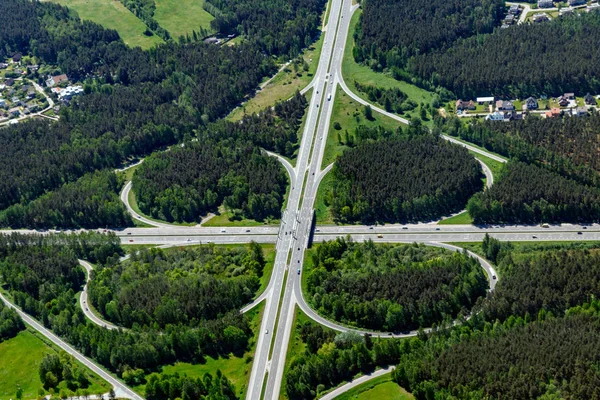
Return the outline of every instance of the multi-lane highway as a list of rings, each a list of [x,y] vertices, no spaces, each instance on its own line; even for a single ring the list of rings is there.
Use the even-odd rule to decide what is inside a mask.
[[[285,167],[290,177],[290,191],[286,209],[283,213],[280,226],[210,228],[201,226],[185,227],[152,220],[136,213],[129,204],[128,199],[131,183],[127,184],[120,196],[134,218],[153,227],[149,228],[131,228],[115,231],[124,244],[187,245],[212,243],[223,244],[256,242],[276,244],[276,256],[270,281],[265,291],[255,301],[244,308],[243,313],[265,300],[265,306],[247,392],[247,399],[278,399],[296,304],[313,319],[335,330],[342,331],[349,328],[320,317],[306,303],[302,295],[301,282],[303,259],[310,234],[314,203],[320,181],[331,167],[321,170],[326,141],[338,85],[356,101],[363,104],[370,104],[350,90],[345,83],[342,74],[342,62],[351,16],[358,6],[352,4],[351,0],[331,0],[329,7],[329,19],[318,67],[313,80],[303,91],[313,89],[301,142],[296,167],[276,154],[268,152],[270,156],[277,157]],[[538,226],[504,226],[438,225],[434,222],[417,224],[372,226],[316,226],[313,241],[318,242],[348,235],[359,241],[370,239],[376,242],[416,242],[457,249],[441,242],[480,242],[486,233],[501,240],[524,241],[600,240],[600,225],[585,226],[564,224],[545,228]],[[112,384],[120,396],[136,399],[142,398],[48,331],[20,310],[24,320]],[[114,327],[88,311],[87,286],[81,296],[81,306],[92,321],[109,329]],[[475,152],[500,162],[507,162],[503,158],[450,137],[444,137]],[[473,253],[489,276],[491,291],[497,282],[496,273],[491,265]],[[409,122],[370,103],[373,110],[403,123]],[[494,182],[489,168],[482,164],[489,186]],[[370,332],[382,336],[407,336],[415,332],[398,335]],[[92,266],[82,262],[89,275]],[[8,304],[8,300],[0,296]]]

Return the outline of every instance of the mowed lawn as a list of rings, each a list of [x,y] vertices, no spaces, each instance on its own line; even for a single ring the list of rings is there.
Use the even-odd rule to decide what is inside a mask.
[[[113,29],[117,31],[122,39],[128,46],[133,47],[139,46],[144,49],[148,49],[160,43],[164,43],[162,39],[155,35],[149,37],[143,34],[147,26],[132,13],[118,0],[51,0],[51,1],[68,7],[77,12],[80,18],[90,20],[99,24],[106,28]]]
[[[39,338],[28,330],[21,332],[15,337],[0,343],[0,400],[16,399],[17,384],[23,389],[23,399],[32,399],[37,398],[38,390],[43,387],[38,374],[39,365],[46,354],[55,352],[55,350],[48,346]],[[89,393],[106,393],[109,389],[109,385],[94,374],[88,371],[91,383],[88,389]]]
[[[185,36],[187,32],[191,36],[193,31],[199,32],[200,27],[210,31],[210,22],[215,18],[203,9],[204,0],[155,0],[156,8],[154,15],[155,20],[164,28],[169,31],[172,37],[176,39],[180,36]]]

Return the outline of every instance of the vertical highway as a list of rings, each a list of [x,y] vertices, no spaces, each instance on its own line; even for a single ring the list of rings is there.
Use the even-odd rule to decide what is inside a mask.
[[[299,278],[295,272],[301,263],[302,254],[296,249],[305,247],[309,216],[305,211],[309,206],[312,213],[312,201],[306,199],[315,195],[303,188],[305,181],[311,182],[310,178],[315,176],[314,155],[313,145],[317,148],[320,140],[317,136],[317,126],[322,133],[322,119],[329,119],[333,97],[328,101],[326,91],[331,89],[331,80],[327,78],[334,49],[336,29],[341,7],[341,0],[332,0],[328,24],[317,70],[312,85],[313,91],[303,133],[296,166],[292,175],[291,188],[286,209],[283,214],[276,244],[276,258],[270,284],[270,290],[266,297],[265,309],[260,329],[246,399],[258,399],[262,398],[265,379],[264,398],[278,399],[286,352],[293,316],[293,280]],[[288,268],[289,251],[292,251],[292,261]],[[280,307],[282,292],[284,297]]]

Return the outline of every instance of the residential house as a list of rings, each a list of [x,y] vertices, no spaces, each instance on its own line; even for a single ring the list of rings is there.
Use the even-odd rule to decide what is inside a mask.
[[[583,5],[587,3],[587,0],[568,0],[568,5],[572,7],[575,6]]]
[[[567,8],[562,8],[559,10],[559,14],[560,16],[569,15],[573,14],[574,10],[573,7],[565,7]]]
[[[525,104],[525,108],[528,110],[533,110],[538,109],[538,104],[536,99],[532,97],[530,97],[526,99]]]
[[[523,115],[522,113],[518,113],[515,111],[504,112],[504,120],[505,122],[512,121],[523,120]]]
[[[495,121],[504,121],[504,114],[500,112],[497,111],[487,115],[485,118],[486,120]]]
[[[0,69],[5,69],[9,66],[8,65],[7,63],[0,63]]]
[[[459,99],[459,100],[456,101],[456,110],[474,110],[476,109],[476,105],[472,100],[468,101],[463,101]]]
[[[547,21],[550,19],[547,14],[543,13],[535,13],[532,18],[533,22],[538,23]]]
[[[46,85],[49,87],[52,87],[61,83],[62,82],[68,81],[68,78],[66,74],[62,74],[60,75],[49,77],[50,78],[46,81]]]
[[[32,103],[27,105],[27,109],[31,112],[37,112],[39,109],[39,105],[36,103]]]
[[[20,109],[17,107],[15,107],[9,110],[9,115],[12,116],[16,117],[20,116]]]
[[[571,115],[579,117],[586,116],[588,115],[588,112],[586,108],[584,107],[577,107],[572,109],[571,110]]]
[[[11,104],[12,102],[13,106],[18,106],[22,105],[22,101],[17,97],[16,96],[11,99]]]
[[[554,5],[552,0],[538,0],[538,8],[552,8]]]
[[[39,65],[29,65],[28,64],[27,69],[33,72],[38,70],[39,69]]]
[[[476,100],[479,105],[482,105],[487,104],[485,105],[491,104],[494,102],[495,98],[493,97],[477,97],[477,99]]]
[[[5,80],[4,83],[7,86],[13,86],[15,81],[14,80],[13,78],[9,78]]]
[[[496,110],[499,111],[514,111],[515,109],[514,105],[512,101],[508,101],[498,100],[496,103]]]
[[[83,94],[83,88],[80,86],[68,86],[68,87],[60,91],[58,95],[60,101],[70,101],[73,97],[78,96]]]
[[[23,56],[22,53],[18,53],[20,52],[13,54],[12,59],[13,63],[20,63],[21,60]]]
[[[509,25],[514,23],[515,21],[515,16],[513,14],[509,14],[505,16],[504,22],[505,24],[509,24]]]
[[[0,97],[0,107],[2,107],[2,108],[6,106],[7,104],[5,99],[1,99]]]
[[[31,100],[31,99],[35,98],[36,94],[36,91],[33,89],[29,89],[26,96],[27,100]]]
[[[560,96],[557,100],[558,103],[560,107],[567,107],[569,104],[569,99],[564,96]]]
[[[521,10],[519,6],[515,4],[516,5],[511,5],[509,9],[509,14],[515,15],[515,16],[520,14],[521,12]]]
[[[546,112],[545,115],[549,118],[556,117],[560,116],[561,112],[560,108],[553,107],[551,110]]]
[[[592,95],[588,93],[585,97],[584,95],[584,100],[585,104],[595,106],[596,104],[596,99]]]
[[[565,93],[563,96],[569,100],[575,100],[575,94],[573,93]]]

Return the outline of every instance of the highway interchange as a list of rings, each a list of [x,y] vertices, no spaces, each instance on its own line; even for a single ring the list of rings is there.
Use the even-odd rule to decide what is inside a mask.
[[[267,153],[279,159],[289,174],[291,186],[288,201],[279,226],[239,227],[185,227],[152,220],[136,213],[128,203],[130,183],[123,190],[121,198],[134,218],[154,227],[148,228],[131,228],[115,231],[123,244],[141,244],[169,246],[175,245],[248,243],[252,240],[261,243],[275,243],[276,256],[270,281],[266,289],[257,299],[241,311],[245,312],[265,300],[265,306],[247,391],[247,399],[279,399],[285,361],[296,305],[316,321],[340,332],[349,328],[325,319],[312,311],[302,296],[301,281],[303,260],[310,236],[314,204],[320,181],[331,167],[321,168],[336,92],[338,86],[359,103],[370,104],[349,90],[342,77],[342,62],[351,16],[358,6],[352,4],[351,0],[331,0],[329,18],[319,63],[314,79],[303,91],[313,90],[295,168],[285,159],[273,153]],[[438,225],[434,223],[398,224],[378,226],[317,226],[314,233],[314,242],[329,240],[348,235],[358,241],[370,239],[376,242],[417,242],[457,250],[461,249],[442,242],[480,242],[486,233],[501,240],[530,241],[600,240],[600,225],[594,224],[585,226],[565,224],[545,228],[538,226],[500,226]],[[20,314],[27,323],[113,385],[118,397],[143,399],[120,381],[47,330],[36,321],[19,310]],[[85,288],[80,298],[81,307],[93,322],[108,329],[117,328],[97,317],[88,308],[87,291]],[[506,162],[505,159],[450,137],[444,138],[499,162]],[[497,282],[495,269],[486,261],[473,253],[489,276],[491,291]],[[408,121],[371,104],[372,109],[404,124]],[[494,182],[492,172],[482,163],[488,186]],[[413,335],[416,333],[395,334],[370,332],[384,337]],[[84,261],[80,262],[90,276],[92,266]],[[0,294],[0,299],[12,307],[10,300]]]

